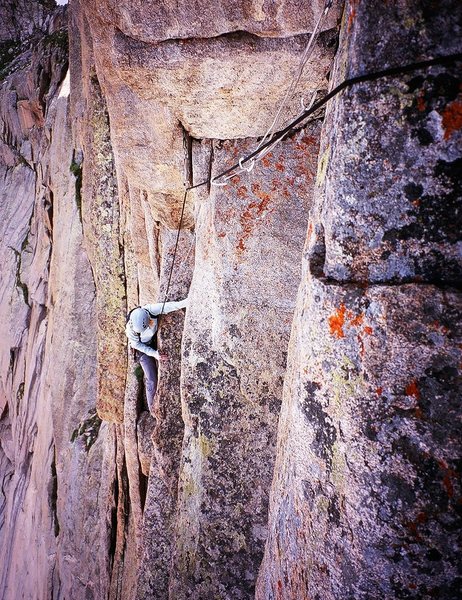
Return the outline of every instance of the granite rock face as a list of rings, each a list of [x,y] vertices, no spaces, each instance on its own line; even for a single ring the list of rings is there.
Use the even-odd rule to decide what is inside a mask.
[[[120,535],[138,554],[137,597],[198,597],[209,594],[251,597],[263,549],[267,503],[287,346],[316,165],[319,137],[318,121],[289,140],[287,148],[266,157],[249,181],[235,179],[229,191],[218,188],[188,198],[171,298],[180,298],[189,292],[192,321],[186,320],[183,344],[189,344],[188,362],[180,351],[181,315],[166,318],[161,327],[160,342],[170,356],[168,376],[161,365],[159,389],[154,408],[153,450],[145,496],[137,494],[134,454],[139,455],[131,432],[136,423],[136,402],[128,413],[125,394],[125,444],[130,502],[134,502],[133,517]],[[185,182],[197,183],[252,149],[274,116],[274,103],[280,100],[309,36],[303,28],[286,39],[264,39],[242,32],[225,39],[209,38],[159,43],[122,32],[113,14],[101,12],[102,5],[75,4],[71,6],[73,38],[71,49],[81,66],[76,85],[92,76],[98,78],[108,111],[121,214],[128,305],[157,298],[164,292],[174,243],[173,229],[178,223]],[[316,89],[325,90],[335,43],[335,30],[321,34],[299,88],[299,96],[291,98],[282,121],[299,113],[301,94],[308,100]],[[132,593],[120,553],[117,595]],[[221,384],[207,392],[208,370],[199,374],[197,363],[211,366]],[[199,407],[206,401],[214,413],[218,401],[225,414],[214,423]],[[85,130],[89,100],[75,101],[74,109]],[[234,487],[233,498],[241,497],[239,510],[234,509],[222,490]],[[254,454],[251,470],[238,476],[242,462]],[[189,461],[203,463],[203,472],[189,474]],[[194,531],[204,523],[204,533],[196,536],[188,524],[198,517]],[[261,433],[256,437],[246,421],[256,419]],[[147,417],[144,413],[136,432],[142,436]],[[220,430],[229,428],[228,421],[235,423],[222,443]],[[204,498],[203,515],[195,514],[201,494]],[[254,352],[255,341],[267,338],[259,353]],[[107,367],[113,374],[121,365],[113,359]],[[272,252],[261,258],[260,244],[270,247]],[[224,543],[229,560],[221,560],[220,545]],[[83,160],[83,186],[94,159],[88,168]],[[209,545],[214,565],[208,568]],[[225,409],[232,396],[236,396],[232,407]],[[216,540],[215,527],[224,527]],[[238,143],[227,139],[249,137]],[[83,153],[93,152],[91,142]],[[242,518],[248,523],[241,532]]]
[[[391,600],[397,598],[458,599],[460,487],[460,146],[460,62],[361,84],[342,92],[310,121],[291,133],[248,172],[242,172],[220,187],[206,182],[253,150],[269,127],[326,3],[320,1],[130,2],[71,0],[67,10],[47,1],[27,2],[0,1],[0,196],[1,316],[0,391],[0,596],[6,599],[219,600]],[[334,3],[322,23],[305,69],[279,120],[278,129],[346,77],[460,51],[460,10],[455,2],[426,3],[408,0],[386,7],[354,0]],[[140,368],[125,344],[125,317],[130,307],[165,299],[189,298],[189,308],[160,318],[158,344],[163,355],[152,413],[147,408]],[[186,186],[204,183],[188,193],[177,246],[177,229]]]
[[[11,37],[21,41],[16,53],[5,67],[0,96],[2,132],[1,179],[1,242],[2,272],[0,388],[0,475],[2,494],[0,513],[1,561],[0,574],[0,596],[6,600],[18,598],[101,598],[107,596],[110,562],[110,514],[113,503],[114,459],[112,431],[96,416],[95,325],[95,286],[83,241],[74,178],[70,171],[72,159],[72,135],[69,116],[69,81],[65,77],[68,57],[65,11],[47,9],[45,18],[23,30],[21,18],[14,20],[16,28]],[[38,3],[28,3],[28,14],[43,14],[44,8]]]
[[[369,599],[374,598],[456,598],[460,593],[459,564],[460,540],[460,403],[460,151],[461,146],[460,119],[449,117],[460,98],[460,64],[359,84],[331,101],[324,124],[315,200],[308,230],[301,284],[290,345],[270,510],[270,531],[258,584],[257,598]],[[352,2],[347,6],[333,86],[345,77],[460,51],[460,18],[456,4],[442,3],[436,13],[409,1],[386,13],[367,3]]]
[[[263,37],[284,37],[312,31],[315,23],[324,10],[325,2],[318,0],[305,3],[301,10],[299,4],[291,0],[283,0],[277,3],[270,2],[235,0],[210,3],[204,0],[174,2],[168,1],[160,4],[151,0],[144,2],[140,0],[132,2],[109,0],[97,0],[94,4],[99,18],[108,25],[116,28],[131,38],[145,42],[154,43],[170,40],[204,38],[211,38],[237,31],[250,33]],[[336,26],[340,11],[340,5],[335,4],[324,23],[322,29],[329,29]]]
[[[195,267],[190,290],[183,342],[182,396],[184,400],[185,438],[180,476],[179,501],[173,571],[170,586],[170,597],[251,597],[266,533],[267,493],[272,474],[275,438],[290,327],[297,283],[300,277],[300,262],[309,206],[309,192],[314,182],[319,128],[318,123],[297,134],[282,148],[275,149],[254,175],[234,179],[228,187],[214,187],[197,198]],[[248,152],[254,140],[201,145],[201,152],[213,153],[214,163],[223,166],[237,154]],[[260,252],[266,246],[270,252]]]

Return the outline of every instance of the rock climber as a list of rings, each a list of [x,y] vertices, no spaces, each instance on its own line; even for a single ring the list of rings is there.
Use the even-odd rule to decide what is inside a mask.
[[[162,303],[148,304],[132,309],[127,318],[127,322],[125,331],[131,347],[135,350],[137,359],[144,372],[146,397],[150,412],[157,387],[157,365],[156,361],[163,361],[167,359],[167,356],[159,353],[157,349],[157,340],[158,318],[161,313],[165,314],[182,309],[187,307],[188,299],[179,301]]]

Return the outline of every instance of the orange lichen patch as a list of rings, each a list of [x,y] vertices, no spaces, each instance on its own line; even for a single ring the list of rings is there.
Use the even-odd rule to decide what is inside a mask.
[[[362,313],[354,317],[353,316],[350,320],[351,327],[352,326],[353,326],[357,327],[361,325],[364,319],[364,315]]]
[[[423,415],[424,417],[422,410],[418,405],[414,410],[414,416],[415,418],[420,420],[423,419]]]
[[[443,325],[438,321],[436,320],[431,324],[431,328],[444,335],[445,335],[449,332],[448,328]]]
[[[420,397],[420,392],[418,388],[416,380],[414,380],[408,384],[405,389],[405,394],[408,396],[412,396],[416,398],[418,400]]]
[[[222,233],[219,233],[217,237],[220,238],[224,238],[226,234],[224,232],[220,232]]]
[[[345,322],[346,306],[342,303],[336,313],[328,319],[330,331],[331,335],[333,335],[339,339],[345,337],[343,329]]]
[[[379,396],[381,396],[383,392],[383,387],[378,387],[376,390],[376,394]]]
[[[438,463],[440,467],[444,473],[443,478],[443,482],[442,482],[448,496],[451,498],[454,496],[454,487],[453,480],[457,478],[457,473],[453,469],[449,468],[448,464],[443,460],[439,460]]]
[[[277,189],[281,187],[281,183],[280,180],[276,179],[272,179],[271,183],[271,187],[272,191],[276,191]]]
[[[352,28],[355,18],[356,20],[357,13],[356,8],[358,1],[359,0],[352,0],[351,5],[350,13],[349,15],[347,27],[347,33],[349,34]]]
[[[426,104],[423,95],[423,93],[422,93],[418,96],[417,101],[417,107],[420,112],[426,111],[425,110],[426,108]]]
[[[253,183],[251,187],[252,192],[260,199],[260,202],[251,202],[243,212],[240,217],[240,221],[243,232],[243,235],[237,246],[238,250],[242,251],[246,248],[245,243],[252,233],[258,222],[263,216],[271,213],[273,211],[269,207],[271,200],[271,196],[267,193],[262,191],[258,183]]]
[[[261,161],[262,165],[267,168],[268,167],[270,166],[270,159],[269,161],[268,156],[266,156],[261,159]]]
[[[308,227],[307,237],[309,238],[311,235],[313,231],[313,225],[311,221],[310,220]]]
[[[308,145],[318,145],[319,141],[319,139],[315,136],[309,135],[307,134],[303,136],[302,141],[304,143]]]
[[[245,198],[247,195],[247,190],[246,186],[240,186],[237,191],[237,194],[239,198]]]
[[[278,171],[283,172],[285,169],[284,165],[280,162],[276,163],[275,167]]]
[[[263,212],[267,210],[267,207],[271,200],[271,198],[269,194],[265,192],[261,191],[259,183],[253,183],[251,187],[252,191],[261,201],[260,203],[252,203],[249,205],[249,209],[257,209],[257,216],[260,216]]]
[[[442,114],[442,123],[444,130],[444,139],[447,140],[451,137],[451,135],[462,128],[462,101],[459,99],[457,99],[452,102],[448,104]]]
[[[352,310],[347,310],[343,302],[337,312],[329,318],[329,325],[331,334],[339,338],[345,337],[344,327],[347,323],[350,327],[358,328],[362,326],[364,319],[364,313],[355,314]],[[364,333],[368,335],[372,335],[372,327],[367,326],[362,331],[357,332],[357,337],[360,348],[360,355],[363,356],[364,352],[364,344],[362,336]],[[312,234],[313,228],[312,223],[309,223],[308,230],[308,237]]]

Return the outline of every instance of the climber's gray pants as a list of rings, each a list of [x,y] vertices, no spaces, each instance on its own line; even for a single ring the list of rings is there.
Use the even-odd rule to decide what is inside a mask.
[[[139,361],[144,373],[145,381],[146,397],[149,409],[151,411],[152,406],[157,386],[157,368],[156,359],[143,353],[141,356]]]

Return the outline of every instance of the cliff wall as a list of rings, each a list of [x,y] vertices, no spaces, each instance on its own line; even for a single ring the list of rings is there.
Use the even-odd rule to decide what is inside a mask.
[[[215,2],[72,1],[64,8],[51,1],[0,2],[1,116],[0,251],[2,258],[0,388],[0,594],[1,598],[258,600],[459,598],[460,425],[460,62],[434,66],[351,86],[291,133],[248,172],[239,173],[224,186],[204,185],[188,192],[168,299],[190,298],[188,309],[160,318],[159,348],[169,359],[160,365],[159,384],[151,414],[148,410],[138,368],[125,344],[125,315],[132,306],[164,299],[171,270],[185,188],[210,179],[256,148],[275,116],[325,2]],[[298,85],[282,112],[279,128],[347,77],[461,51],[461,12],[456,2],[423,3],[407,0],[391,6],[354,0],[333,3],[323,19]]]

